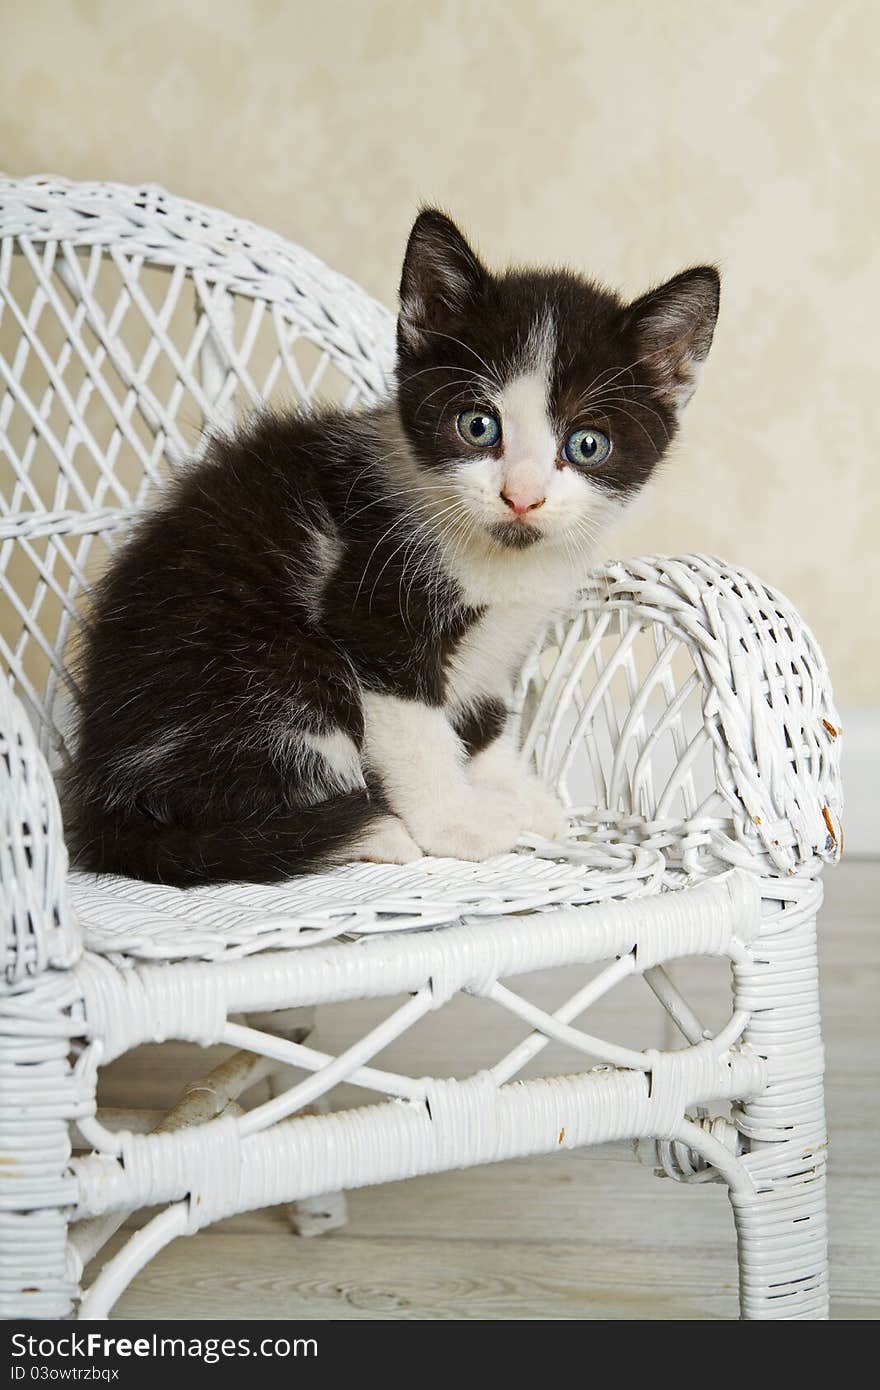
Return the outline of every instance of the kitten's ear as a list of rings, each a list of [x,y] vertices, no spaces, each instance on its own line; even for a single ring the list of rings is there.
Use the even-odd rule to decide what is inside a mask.
[[[479,259],[455,224],[437,209],[424,209],[417,218],[410,233],[404,260],[400,289],[400,308],[398,331],[400,343],[411,350],[422,346],[432,330],[440,330],[473,302],[485,281],[487,273]]]
[[[647,293],[630,306],[627,315],[629,327],[635,336],[636,356],[656,382],[657,393],[668,406],[677,412],[683,408],[695,390],[700,368],[711,346],[720,301],[720,278],[717,270],[710,266],[701,266],[682,272],[667,283]]]

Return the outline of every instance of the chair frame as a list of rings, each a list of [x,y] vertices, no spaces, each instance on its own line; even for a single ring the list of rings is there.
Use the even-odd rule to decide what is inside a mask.
[[[549,621],[523,666],[515,697],[523,757],[571,806],[570,840],[534,843],[487,865],[358,866],[274,889],[141,898],[142,886],[69,872],[53,772],[66,757],[67,648],[86,611],[94,546],[112,549],[154,488],[197,447],[180,422],[182,405],[206,423],[227,422],[283,384],[307,401],[331,368],[351,405],[382,396],[393,368],[393,317],[355,285],[272,233],[156,189],[38,179],[0,181],[0,330],[11,325],[14,350],[0,354],[0,447],[13,477],[0,517],[0,584],[14,619],[12,636],[0,635],[0,881],[4,904],[5,971],[0,990],[0,1311],[6,1316],[104,1318],[133,1277],[169,1240],[253,1207],[290,1203],[295,1226],[311,1233],[343,1220],[342,1192],[355,1187],[564,1148],[637,1139],[655,1141],[658,1170],[679,1181],[727,1183],[738,1237],[742,1317],[815,1319],[828,1316],[825,1140],[816,940],[821,868],[842,852],[838,719],[821,650],[790,602],[752,576],[710,557],[649,558],[607,565],[593,574],[572,610]],[[504,1008],[525,1026],[521,1044],[463,1079],[413,1078],[372,1065],[382,1048],[463,991]],[[162,1119],[97,1110],[98,1069],[142,1041],[228,1043],[235,1051]],[[585,1032],[575,1020],[625,978],[643,976],[685,1043],[677,1049],[628,1049]],[[733,996],[727,1024],[710,1034],[677,987],[668,967],[692,954],[729,961]],[[383,1021],[335,1057],[307,1042],[317,1004],[404,995]],[[599,967],[552,1015],[504,983],[536,969]],[[82,1273],[129,1210],[164,1204],[82,1291]],[[566,1076],[521,1077],[551,1039],[569,1049],[579,1069]],[[384,1097],[363,1109],[326,1113],[327,1097],[342,1080]],[[575,766],[589,769],[596,803],[573,805]],[[255,343],[267,328],[273,344],[265,374],[257,372]],[[144,287],[145,271],[161,270],[167,291],[157,304]],[[124,335],[131,314],[146,333],[137,354]],[[188,294],[196,312],[182,343],[179,316]],[[319,357],[310,375],[295,354],[306,341]],[[271,1096],[247,1108],[240,1102],[266,1079]],[[115,276],[116,299],[101,299],[104,272]],[[172,373],[167,393],[155,384],[156,363]],[[23,300],[15,264],[26,266],[30,296]],[[37,577],[22,588],[25,560]]]

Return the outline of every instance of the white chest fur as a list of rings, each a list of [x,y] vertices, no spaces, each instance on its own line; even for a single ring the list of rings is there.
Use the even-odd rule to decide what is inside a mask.
[[[447,666],[445,704],[451,711],[466,708],[487,696],[510,701],[514,677],[546,613],[546,609],[516,605],[494,605],[488,608],[467,632],[451,657]]]

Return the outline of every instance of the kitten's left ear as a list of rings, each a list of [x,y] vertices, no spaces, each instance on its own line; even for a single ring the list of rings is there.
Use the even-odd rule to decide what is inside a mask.
[[[423,345],[431,331],[441,331],[472,304],[485,281],[488,272],[453,221],[437,209],[422,209],[413,226],[405,254],[400,289],[399,339],[402,346],[412,349]]]
[[[627,313],[628,326],[634,334],[637,359],[655,380],[657,393],[670,408],[679,413],[695,390],[700,368],[711,346],[720,301],[720,278],[717,270],[710,266],[701,266],[681,273],[665,284],[645,294],[631,305]]]

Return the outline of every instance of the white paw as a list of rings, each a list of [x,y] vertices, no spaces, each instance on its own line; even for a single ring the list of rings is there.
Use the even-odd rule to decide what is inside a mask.
[[[521,831],[530,831],[550,840],[565,839],[567,827],[567,813],[557,798],[536,775],[524,771],[520,768],[498,772],[493,776],[488,767],[484,770],[475,768],[474,780],[505,797],[515,809],[514,813],[520,824]]]
[[[481,861],[513,849],[523,829],[520,816],[521,808],[514,799],[492,788],[470,788],[438,806],[421,808],[408,818],[408,829],[425,852],[435,856]]]
[[[355,847],[355,858],[376,863],[405,864],[422,857],[423,851],[408,832],[402,820],[398,816],[388,815],[379,820],[361,839]]]
[[[528,777],[525,786],[518,788],[517,794],[524,805],[525,824],[524,828],[552,841],[565,840],[567,832],[567,813],[559,800],[535,777]]]

